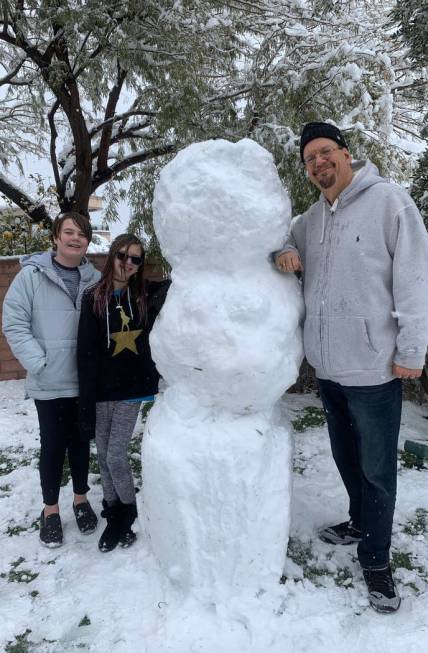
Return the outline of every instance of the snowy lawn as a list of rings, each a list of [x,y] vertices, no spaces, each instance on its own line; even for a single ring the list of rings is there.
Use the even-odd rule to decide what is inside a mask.
[[[56,653],[78,651],[133,653],[197,653],[320,653],[345,650],[352,653],[422,653],[428,649],[428,468],[400,451],[398,496],[393,535],[392,562],[403,602],[398,614],[378,615],[369,608],[362,576],[353,547],[334,548],[317,540],[316,531],[320,526],[346,519],[346,497],[330,455],[328,438],[318,398],[311,396],[286,395],[286,409],[295,427],[294,487],[289,548],[284,578],[273,591],[260,590],[240,613],[240,605],[217,606],[216,624],[228,624],[230,643],[236,628],[236,645],[221,646],[221,634],[200,621],[191,602],[170,604],[164,600],[167,592],[141,533],[133,548],[101,555],[96,547],[103,521],[95,534],[85,537],[78,532],[72,512],[72,489],[66,473],[60,499],[65,541],[64,547],[52,550],[39,546],[37,521],[42,507],[37,467],[38,429],[33,401],[23,401],[23,381],[0,382],[0,650],[6,653]],[[407,438],[426,439],[428,430],[428,407],[405,403],[399,449]],[[92,506],[100,513],[101,491],[94,454],[90,477]],[[139,456],[142,424],[138,423],[131,452],[137,487],[141,485]],[[193,629],[195,637],[191,650],[184,651],[180,643],[183,632]]]

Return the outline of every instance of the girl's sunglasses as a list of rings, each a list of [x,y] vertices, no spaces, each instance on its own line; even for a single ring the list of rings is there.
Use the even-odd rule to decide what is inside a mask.
[[[141,256],[131,256],[126,253],[127,252],[122,252],[118,251],[117,253],[116,251],[116,256],[119,260],[123,262],[124,261],[130,260],[133,265],[138,266],[143,262],[143,257]]]

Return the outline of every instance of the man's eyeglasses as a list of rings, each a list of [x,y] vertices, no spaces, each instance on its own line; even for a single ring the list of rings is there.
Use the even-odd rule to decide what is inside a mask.
[[[130,260],[133,265],[138,266],[143,262],[143,257],[141,256],[133,256],[129,255],[125,252],[122,252],[118,251],[117,253],[116,251],[116,256],[119,260],[123,262],[124,261]]]
[[[303,162],[306,166],[311,167],[314,165],[318,156],[325,159],[329,159],[333,152],[344,148],[340,147],[335,147],[327,146],[322,148],[318,151],[310,155],[303,160]]]

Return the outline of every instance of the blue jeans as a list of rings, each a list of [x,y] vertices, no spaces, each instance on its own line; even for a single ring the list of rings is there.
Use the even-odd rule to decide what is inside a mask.
[[[332,381],[318,379],[320,394],[326,414],[332,454],[349,496],[349,514],[356,528],[362,531],[362,539],[358,546],[358,558],[363,568],[381,568],[389,563],[389,553],[396,496],[397,474],[397,447],[401,416],[402,396],[402,385],[399,379],[375,386],[344,386]]]

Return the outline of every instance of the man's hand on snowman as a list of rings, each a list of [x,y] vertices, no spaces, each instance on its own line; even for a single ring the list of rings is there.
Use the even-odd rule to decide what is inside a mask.
[[[392,372],[395,377],[405,379],[419,378],[422,374],[422,369],[406,368],[398,365],[394,363],[392,367]]]
[[[303,272],[303,266],[299,254],[295,251],[288,251],[279,255],[275,259],[275,263],[278,269],[282,272]]]

